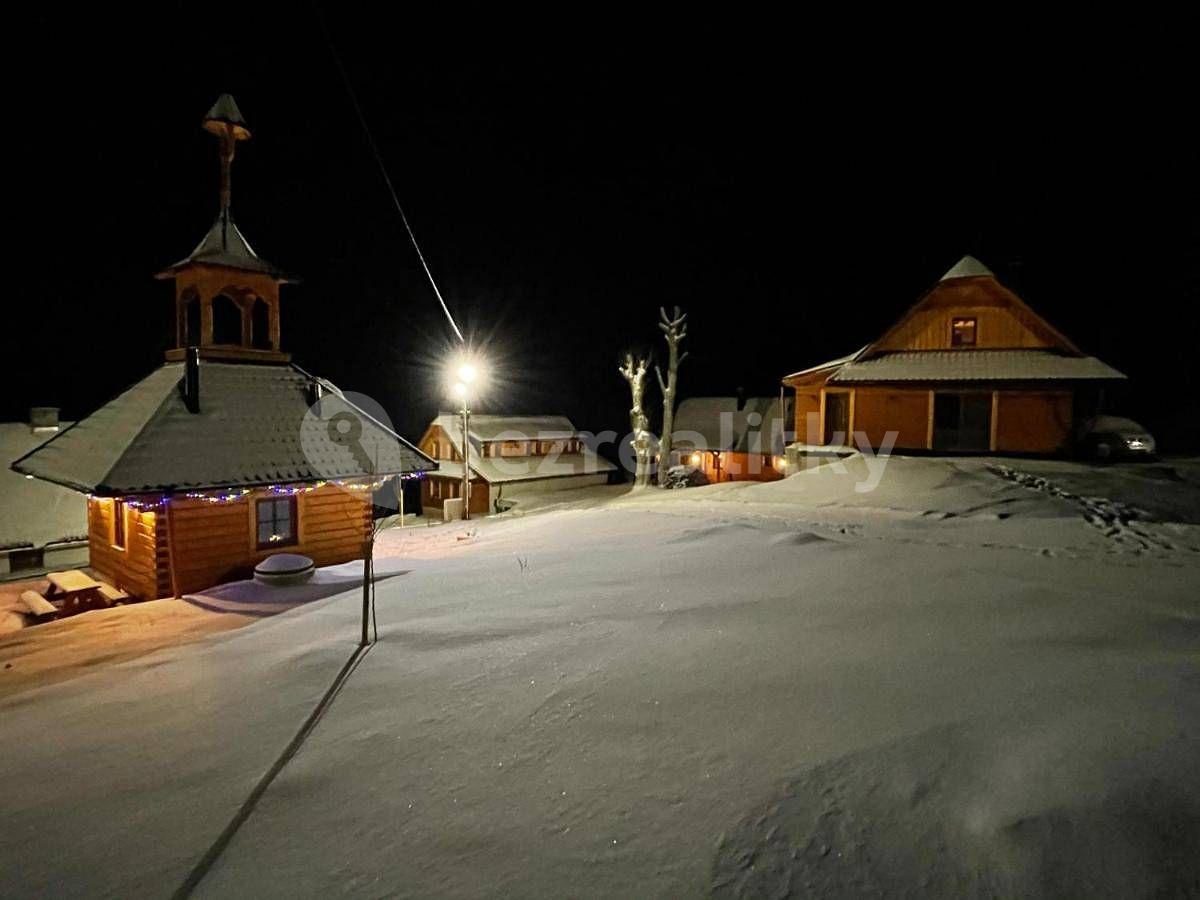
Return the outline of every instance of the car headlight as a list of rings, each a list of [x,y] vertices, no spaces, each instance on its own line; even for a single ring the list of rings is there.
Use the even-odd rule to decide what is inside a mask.
[[[1154,445],[1152,439],[1147,436],[1134,436],[1125,438],[1125,444],[1128,449],[1133,450],[1152,450]]]

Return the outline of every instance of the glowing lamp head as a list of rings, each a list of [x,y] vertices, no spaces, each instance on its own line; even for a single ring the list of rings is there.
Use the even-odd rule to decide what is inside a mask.
[[[699,453],[693,453],[690,458],[691,464],[694,465],[699,465],[701,461],[701,457]]]
[[[468,395],[473,398],[479,397],[485,391],[487,370],[485,363],[480,357],[464,353],[453,358],[449,361],[445,374],[447,386],[454,397],[464,400]]]

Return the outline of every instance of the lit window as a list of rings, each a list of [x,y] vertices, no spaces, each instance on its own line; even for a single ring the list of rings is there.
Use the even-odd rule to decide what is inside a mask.
[[[256,507],[257,525],[257,544],[260,549],[296,544],[296,498],[290,496],[284,497],[263,498],[257,501]]]
[[[126,520],[127,506],[125,501],[117,499],[113,503],[112,545],[117,548],[122,549],[126,549]]]
[[[976,345],[977,325],[977,319],[973,317],[954,317],[952,323],[951,345],[956,347]]]

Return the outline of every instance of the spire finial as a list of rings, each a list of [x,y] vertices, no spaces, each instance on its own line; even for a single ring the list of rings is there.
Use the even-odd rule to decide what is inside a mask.
[[[221,168],[220,195],[220,208],[223,215],[229,211],[231,196],[231,168],[237,142],[250,139],[250,132],[234,99],[230,94],[222,94],[209,110],[203,121],[203,128],[218,137]]]

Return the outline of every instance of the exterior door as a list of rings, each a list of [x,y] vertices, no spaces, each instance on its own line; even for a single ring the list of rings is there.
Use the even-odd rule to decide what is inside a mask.
[[[823,439],[824,445],[849,445],[849,392],[825,392],[825,411]]]
[[[991,395],[984,393],[936,393],[934,399],[934,421],[933,446],[935,450],[969,452],[989,451],[990,447],[991,419]]]

